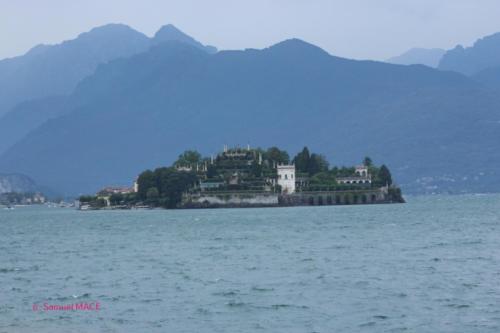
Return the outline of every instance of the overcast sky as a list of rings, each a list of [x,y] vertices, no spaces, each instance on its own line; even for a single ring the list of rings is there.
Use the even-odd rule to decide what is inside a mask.
[[[500,0],[251,0],[245,1],[231,0],[16,0],[0,0],[0,59],[22,54],[35,45],[41,43],[58,43],[64,40],[75,38],[79,33],[107,23],[124,23],[150,36],[162,25],[170,23],[204,43],[214,45],[221,49],[263,48],[288,38],[297,37],[322,47],[332,54],[350,58],[382,60],[401,53],[412,47],[441,48],[453,48],[456,44],[471,45],[477,38],[500,31]]]

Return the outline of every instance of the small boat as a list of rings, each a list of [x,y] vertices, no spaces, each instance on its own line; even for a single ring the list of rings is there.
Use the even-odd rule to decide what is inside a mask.
[[[90,210],[91,208],[91,206],[89,205],[81,205],[79,208],[79,210]]]

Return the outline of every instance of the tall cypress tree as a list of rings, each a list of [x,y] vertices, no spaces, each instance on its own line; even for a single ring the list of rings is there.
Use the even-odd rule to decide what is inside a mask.
[[[384,186],[387,185],[392,185],[392,177],[390,171],[386,165],[382,165],[380,168],[379,173],[379,178],[381,182]]]
[[[293,161],[294,161],[297,172],[308,173],[309,169],[310,159],[310,155],[309,151],[307,147],[304,147],[302,151],[296,155]]]

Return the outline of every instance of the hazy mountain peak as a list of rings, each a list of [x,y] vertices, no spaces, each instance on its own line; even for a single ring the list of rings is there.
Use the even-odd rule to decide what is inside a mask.
[[[317,46],[297,38],[291,38],[293,39],[288,39],[273,45],[266,49],[270,51],[297,52],[301,52],[316,53],[320,54],[329,55],[326,51]]]
[[[112,23],[97,27],[93,28],[86,32],[81,33],[74,41],[86,40],[88,39],[93,40],[110,39],[114,39],[122,37],[133,38],[138,38],[146,40],[147,38],[144,34],[132,28],[127,25],[123,24]]]
[[[289,47],[308,47],[312,48],[321,49],[317,46],[312,44],[298,38],[290,38],[277,43],[271,46],[270,48]]]
[[[165,38],[169,40],[181,38],[188,38],[193,41],[194,41],[194,39],[184,33],[177,28],[172,24],[167,24],[163,26],[156,32],[156,33],[154,37],[156,39],[160,39]]]
[[[107,32],[126,31],[135,30],[133,29],[129,26],[125,24],[119,23],[111,23],[95,27],[88,31],[87,33],[96,33]],[[86,32],[82,33],[85,34],[85,33]]]
[[[413,48],[398,56],[390,58],[386,62],[394,64],[405,65],[410,65],[419,64],[434,68],[438,66],[441,59],[446,52],[444,49],[434,48],[430,49],[422,48]]]
[[[213,53],[218,52],[216,48],[212,46],[206,46],[201,43],[190,36],[181,31],[172,24],[168,24],[163,26],[157,31],[152,40],[152,44],[157,44],[162,43],[168,41],[177,41],[192,45],[196,47],[204,50],[209,53]]]
[[[55,95],[69,94],[81,79],[93,73],[98,65],[120,57],[127,57],[147,50],[150,45],[150,39],[143,34],[123,24],[108,24],[83,33],[74,38],[55,45],[39,45],[33,48],[25,55],[0,61],[0,116],[8,112],[10,108],[23,101]]]

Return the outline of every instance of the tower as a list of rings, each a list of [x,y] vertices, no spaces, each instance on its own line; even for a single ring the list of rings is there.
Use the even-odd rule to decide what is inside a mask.
[[[287,194],[291,194],[295,192],[295,165],[291,164],[293,165],[278,165],[277,168],[278,181],[278,185],[280,185],[282,190],[282,193]]]

